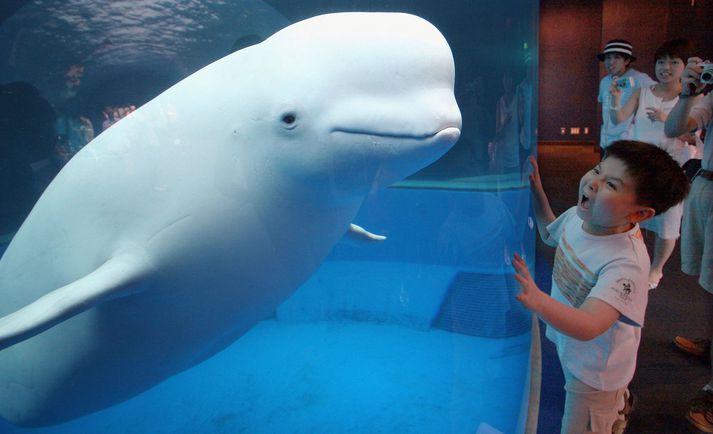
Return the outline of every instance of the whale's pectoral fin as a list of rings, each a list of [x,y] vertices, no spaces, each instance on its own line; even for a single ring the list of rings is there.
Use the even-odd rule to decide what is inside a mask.
[[[114,257],[86,276],[47,294],[28,305],[0,319],[0,350],[30,338],[46,330],[63,321],[106,301],[125,296],[141,291],[140,281],[153,271],[153,267],[145,255],[122,254]]]
[[[382,241],[386,239],[386,237],[381,235],[374,234],[366,230],[360,226],[356,225],[352,223],[347,233],[349,238],[354,241],[365,241],[369,242]]]

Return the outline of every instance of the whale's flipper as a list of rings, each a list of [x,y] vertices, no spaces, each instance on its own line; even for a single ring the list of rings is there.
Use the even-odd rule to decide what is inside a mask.
[[[0,319],[0,350],[4,349],[34,336],[65,320],[106,301],[139,292],[144,286],[137,283],[154,269],[145,255],[123,254],[114,257],[86,276],[47,294],[28,305]]]
[[[366,242],[382,241],[386,239],[386,236],[374,234],[366,230],[360,226],[351,223],[347,234],[351,240],[356,241],[368,241]]]

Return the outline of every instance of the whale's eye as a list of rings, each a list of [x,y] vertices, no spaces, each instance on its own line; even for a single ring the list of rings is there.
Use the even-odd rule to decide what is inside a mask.
[[[282,115],[281,120],[283,127],[290,129],[294,128],[297,124],[297,117],[296,113],[292,112],[287,112]]]

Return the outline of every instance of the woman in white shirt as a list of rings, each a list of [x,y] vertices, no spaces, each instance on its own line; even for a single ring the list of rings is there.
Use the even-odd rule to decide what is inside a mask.
[[[653,144],[665,150],[681,165],[696,155],[696,148],[680,138],[667,138],[664,132],[664,124],[669,113],[678,100],[682,88],[681,77],[692,48],[690,42],[685,39],[677,39],[666,42],[655,51],[655,73],[658,83],[637,89],[622,107],[621,102],[622,91],[614,79],[610,88],[612,103],[610,116],[613,123],[621,123],[634,113],[633,139]],[[656,233],[654,253],[649,276],[649,285],[652,289],[656,287],[663,275],[663,268],[675,248],[676,241],[679,237],[683,207],[680,203],[666,212],[651,219],[640,226]]]

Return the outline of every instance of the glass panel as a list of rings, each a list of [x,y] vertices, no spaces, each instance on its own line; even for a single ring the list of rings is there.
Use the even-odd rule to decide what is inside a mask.
[[[514,252],[522,253],[534,271],[534,225],[529,213],[528,155],[536,155],[538,2],[526,0],[484,1],[339,0],[335,1],[233,0],[141,1],[37,0],[10,2],[0,9],[0,210],[0,300],[1,319],[49,293],[74,306],[12,344],[0,319],[0,372],[0,433],[140,432],[453,432],[503,433],[524,432],[529,406],[531,317],[514,298],[518,291],[510,261]],[[325,149],[326,178],[285,178],[294,171],[310,177],[314,154],[277,143],[243,142],[245,118],[258,124],[268,115],[248,111],[266,106],[271,88],[291,98],[279,114],[285,132],[303,122],[301,107],[311,104],[328,85],[329,62],[310,72],[308,58],[272,77],[259,71],[306,47],[325,43],[317,36],[286,42],[277,50],[259,44],[290,24],[321,14],[355,10],[411,13],[429,20],[448,40],[455,64],[454,94],[462,116],[460,140],[437,161],[416,167],[387,189],[366,188],[348,221],[362,227],[329,226],[350,212],[338,194],[312,214],[313,190],[345,189],[342,178],[362,161],[339,165]],[[186,77],[232,52],[240,71],[211,77],[227,81],[216,91],[215,81]],[[363,77],[375,76],[392,60],[376,47],[362,52],[359,63],[374,62]],[[381,98],[376,110],[397,107],[392,99],[358,88],[353,99]],[[390,96],[416,72],[405,62],[402,78],[378,91]],[[285,188],[280,195],[260,193],[272,181]],[[277,145],[254,161],[245,161],[244,154]],[[420,66],[438,62],[424,44]],[[369,26],[363,44],[345,44],[344,51],[367,46],[366,37],[378,31]],[[278,200],[280,212],[263,213],[267,200]],[[433,102],[416,98],[409,108],[428,109]],[[342,87],[335,86],[326,102],[340,102]],[[214,292],[228,280],[239,294]],[[227,143],[215,156],[207,143]],[[215,221],[220,212],[232,212],[229,221]],[[183,87],[173,93],[161,93],[179,81]],[[370,122],[379,116],[351,112]],[[281,288],[275,294],[260,292],[264,287]],[[346,83],[353,78],[348,69],[341,80]],[[19,229],[38,200],[33,216]],[[47,425],[23,429],[14,424]],[[205,153],[190,153],[206,143]],[[44,399],[29,392],[35,386]]]

